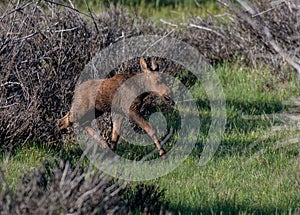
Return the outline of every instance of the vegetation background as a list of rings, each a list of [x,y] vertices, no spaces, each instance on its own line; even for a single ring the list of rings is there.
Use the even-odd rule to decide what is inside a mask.
[[[228,1],[195,1],[189,0],[167,1],[79,1],[45,1],[30,1],[4,1],[0,3],[0,145],[1,182],[0,188],[1,214],[65,214],[69,213],[80,214],[130,213],[219,214],[299,214],[300,202],[300,175],[298,121],[298,79],[294,72],[299,61],[300,6],[291,1],[280,2],[252,1],[248,4],[257,11],[254,15],[239,4]],[[164,177],[145,182],[131,183],[111,178],[93,168],[92,163],[82,156],[82,149],[75,143],[73,130],[64,134],[55,132],[55,122],[69,109],[76,82],[83,68],[98,51],[125,38],[147,34],[165,35],[179,39],[197,48],[213,66],[221,81],[226,97],[227,123],[220,147],[212,160],[205,166],[199,166],[198,162],[210,124],[210,110],[208,98],[200,83],[194,81],[190,73],[178,65],[165,59],[157,59],[165,72],[179,79],[192,90],[198,105],[201,128],[196,146],[192,153],[182,165]],[[138,160],[153,148],[139,148],[124,142],[116,152],[125,157]],[[111,132],[109,114],[99,119],[101,132],[108,140]],[[110,74],[137,70],[138,60],[134,59]],[[145,110],[157,111],[148,101],[141,111],[146,115],[151,114]],[[177,139],[172,137],[167,146],[171,148]],[[295,64],[288,61],[289,56]]]

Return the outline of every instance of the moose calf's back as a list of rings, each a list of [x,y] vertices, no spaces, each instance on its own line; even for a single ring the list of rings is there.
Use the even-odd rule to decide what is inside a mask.
[[[79,85],[76,89],[74,95],[74,99],[72,107],[74,114],[77,118],[81,118],[84,114],[91,110],[95,109],[101,112],[107,112],[111,111],[111,105],[117,90],[126,80],[134,76],[134,74],[118,74],[111,78],[98,80],[89,80]]]

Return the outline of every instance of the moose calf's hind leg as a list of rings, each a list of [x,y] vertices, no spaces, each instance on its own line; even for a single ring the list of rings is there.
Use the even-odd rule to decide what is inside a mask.
[[[72,120],[71,122],[72,118],[71,112],[68,112],[65,116],[57,121],[56,128],[58,131],[69,128],[72,124],[73,122]]]
[[[112,132],[112,136],[111,141],[112,139],[112,144],[111,149],[114,151],[116,149],[116,145],[118,141],[121,127],[123,119],[124,118],[123,115],[119,114],[114,114],[112,118],[113,127]]]
[[[108,144],[105,142],[107,141],[105,141],[98,136],[94,129],[88,126],[86,126],[85,129],[89,135],[95,139],[98,143],[100,143],[103,148],[109,148]]]

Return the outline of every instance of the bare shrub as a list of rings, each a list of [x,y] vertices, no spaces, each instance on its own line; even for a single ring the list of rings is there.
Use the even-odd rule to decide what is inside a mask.
[[[2,39],[0,55],[0,60],[2,68],[0,82],[1,91],[0,96],[1,100],[0,105],[1,110],[0,121],[0,140],[6,147],[11,143],[16,144],[23,142],[29,139],[33,140],[54,141],[54,121],[71,101],[72,95],[76,80],[81,70],[90,57],[91,53],[90,49],[91,45],[91,32],[88,28],[88,23],[75,12],[67,9],[63,11],[56,10],[56,13],[49,13],[37,2],[32,1],[23,5],[14,5],[10,4],[1,11],[5,10],[1,18],[1,37]],[[14,9],[22,7],[22,11]]]
[[[118,187],[114,185],[112,181],[99,172],[91,172],[77,168],[72,168],[68,163],[62,162],[53,169],[45,166],[31,174],[27,174],[20,182],[15,193],[8,188],[0,190],[0,198],[2,207],[0,209],[1,214],[98,214],[112,214],[125,212],[125,208],[118,193],[113,194],[114,191],[118,191]],[[6,182],[2,180],[2,185]],[[109,188],[116,187],[113,189]]]
[[[243,62],[253,66],[264,64],[270,68],[284,80],[289,79],[291,73],[286,71],[287,64],[298,71],[300,67],[296,65],[298,63],[295,58],[299,58],[300,52],[298,45],[300,41],[299,33],[300,29],[300,5],[299,1],[251,1],[251,2],[240,0],[235,3],[225,0],[219,0],[220,5],[223,6],[224,13],[217,16],[212,16],[208,19],[203,19],[199,17],[193,17],[187,25],[187,31],[179,34],[180,38],[198,48],[207,58],[212,63],[218,63],[224,61],[242,60]],[[294,63],[289,62],[294,60]]]
[[[117,7],[112,7],[92,21],[86,16],[68,7],[64,7],[44,1],[37,1],[33,0],[17,4],[10,3],[2,4],[0,20],[0,66],[1,70],[0,77],[0,134],[1,150],[30,141],[41,141],[49,143],[57,142],[59,135],[55,131],[55,121],[63,116],[71,103],[76,81],[85,65],[92,57],[95,52],[125,37],[135,36],[153,30],[152,26],[140,21],[139,27],[135,27],[134,18],[128,13]]]
[[[97,169],[93,165],[91,161],[87,167],[84,167],[84,153],[76,166],[64,161],[55,164],[51,163],[47,163],[33,172],[26,174],[19,183],[15,191],[9,188],[0,169],[0,214],[58,214],[127,214],[132,211],[143,211],[147,213],[153,213],[157,214],[159,211],[171,213],[164,208],[161,199],[164,193],[153,185],[133,185],[127,182],[113,180]]]

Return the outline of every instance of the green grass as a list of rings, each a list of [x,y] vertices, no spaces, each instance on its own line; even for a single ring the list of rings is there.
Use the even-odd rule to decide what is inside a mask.
[[[201,131],[198,143],[189,157],[177,168],[172,172],[160,178],[144,183],[156,184],[165,192],[162,201],[169,205],[171,210],[183,214],[293,214],[300,205],[300,159],[299,142],[288,146],[288,139],[294,137],[298,132],[277,132],[276,136],[269,128],[279,123],[270,118],[251,120],[243,118],[244,115],[261,115],[277,113],[284,109],[282,102],[298,95],[297,89],[293,84],[293,80],[282,82],[265,68],[251,69],[244,67],[239,64],[224,64],[216,68],[216,72],[221,80],[226,98],[227,121],[226,128],[221,144],[216,154],[206,166],[198,166],[199,158],[207,130],[210,124],[209,110],[206,93],[201,86],[193,87],[193,92],[198,101],[199,109],[199,114],[202,120]],[[9,184],[14,188],[21,176],[26,173],[41,165],[44,160],[53,160],[62,158],[71,159],[75,163],[80,155],[80,148],[74,145],[61,148],[59,152],[54,148],[33,145],[31,146],[21,147],[8,156],[2,154],[0,163]],[[140,151],[129,145],[123,144],[117,152],[133,153],[136,157]],[[276,147],[276,140],[286,141],[285,147]]]
[[[11,153],[2,154],[0,157],[1,161],[0,163],[1,168],[4,172],[5,177],[7,182],[11,187],[16,188],[19,180],[24,174],[29,172],[40,166],[44,161],[48,160],[52,161],[57,153],[53,151],[49,148],[41,145],[29,145],[31,146],[20,147],[16,149]]]
[[[299,185],[295,184],[294,172],[299,170],[299,163],[298,170],[295,166],[296,162],[295,158],[290,157],[286,158],[283,153],[268,155],[264,158],[248,161],[243,157],[236,155],[232,156],[216,157],[207,165],[201,168],[198,164],[197,159],[193,158],[189,158],[186,162],[166,177],[159,179],[159,186],[165,188],[165,197],[166,202],[171,202],[172,209],[184,213],[208,213],[213,212],[218,213],[222,212],[225,214],[243,212],[255,213],[259,212],[264,213],[273,213],[277,211],[283,212],[297,207],[300,199],[299,194]]]
[[[286,100],[298,94],[292,80],[283,84],[276,76],[271,75],[269,71],[262,67],[255,70],[243,67],[238,64],[230,65],[225,64],[217,68],[216,72],[220,77],[226,97],[227,107],[227,120],[226,131],[222,138],[222,142],[216,155],[207,165],[202,167],[198,164],[200,151],[195,150],[185,162],[173,172],[158,180],[158,185],[166,190],[165,201],[171,203],[171,208],[183,214],[217,214],[221,213],[225,214],[254,213],[272,214],[293,213],[300,207],[300,180],[299,143],[287,146],[289,138],[295,136],[296,132],[291,131],[271,133],[270,128],[275,122],[271,119],[253,120],[243,119],[243,115],[262,115],[276,113],[284,109],[282,101]],[[200,87],[195,89],[199,97],[206,100],[205,92]],[[279,147],[274,143],[281,139],[287,147]],[[205,107],[199,114],[206,116]]]
[[[220,12],[220,10],[216,4],[216,3],[211,1],[207,1],[207,2],[202,3],[200,8],[196,7],[197,6],[191,3],[183,5],[175,6],[176,7],[170,6],[158,7],[153,7],[150,5],[142,5],[139,7],[138,14],[140,16],[146,17],[155,22],[156,23],[160,23],[161,18],[163,20],[174,24],[187,23],[191,17],[198,16],[205,18],[211,15],[212,14],[216,14]]]
[[[165,20],[165,21],[177,24],[189,22],[190,17],[199,16],[204,18],[208,17],[212,14],[219,14],[221,10],[214,0],[203,0],[197,1],[197,5],[194,0],[165,1],[155,0],[157,1],[147,0],[128,1],[120,0],[111,1],[101,0],[91,0],[87,1],[88,5],[93,12],[97,13],[106,11],[106,9],[112,5],[119,5],[126,8],[132,14],[136,16],[143,17],[151,20],[156,23],[161,23],[161,19]],[[83,0],[74,0],[75,7],[83,11],[87,11],[87,7]]]
[[[72,164],[76,164],[82,153],[82,150],[76,145],[71,145],[60,147],[54,147],[50,145],[46,144],[36,143],[28,143],[27,145],[18,147],[11,152],[7,153],[0,154],[0,167],[4,174],[6,182],[14,189],[16,188],[20,179],[23,175],[31,172],[42,165],[44,162],[52,163],[55,161],[60,161],[61,159],[70,160]]]

